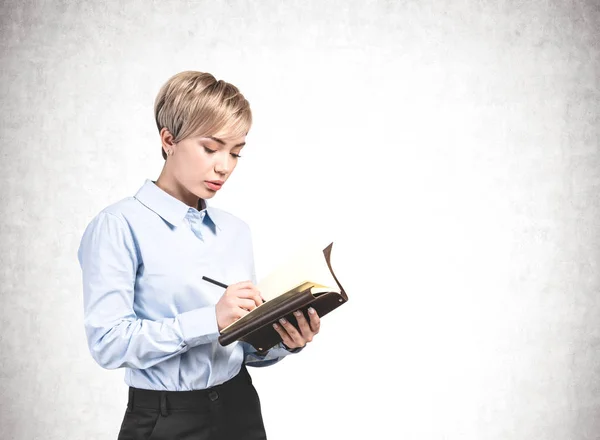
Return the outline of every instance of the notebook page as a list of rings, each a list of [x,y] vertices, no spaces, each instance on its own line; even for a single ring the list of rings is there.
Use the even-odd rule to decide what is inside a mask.
[[[334,292],[339,290],[335,281],[327,265],[323,252],[323,250],[326,246],[310,246],[301,249],[285,261],[278,266],[268,275],[261,279],[257,285],[258,289],[265,300],[269,300],[292,289],[302,283],[308,281],[331,287]],[[333,255],[336,251],[332,249],[332,268],[333,266]]]

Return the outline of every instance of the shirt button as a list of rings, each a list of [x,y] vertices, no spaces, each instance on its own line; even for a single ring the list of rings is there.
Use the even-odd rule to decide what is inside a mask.
[[[212,391],[209,393],[209,397],[211,401],[216,401],[218,398],[218,393],[216,391]]]

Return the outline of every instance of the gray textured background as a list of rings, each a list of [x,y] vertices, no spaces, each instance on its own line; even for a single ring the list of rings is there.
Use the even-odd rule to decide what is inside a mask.
[[[496,439],[600,439],[599,215],[600,163],[600,9],[597,1],[405,1],[56,2],[2,1],[0,209],[0,306],[0,438],[5,439],[115,439],[127,400],[122,371],[104,371],[89,356],[84,338],[80,273],[75,254],[85,225],[105,206],[136,192],[146,178],[157,178],[163,163],[152,113],[153,99],[166,78],[181,70],[204,70],[239,86],[251,103],[256,118],[244,156],[228,188],[213,203],[244,218],[253,228],[259,276],[267,273],[283,254],[309,238],[335,236],[345,263],[337,266],[351,302],[325,320],[321,334],[305,352],[270,368],[252,370],[262,401],[269,438]]]

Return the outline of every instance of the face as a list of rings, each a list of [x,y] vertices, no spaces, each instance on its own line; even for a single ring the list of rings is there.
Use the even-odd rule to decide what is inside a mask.
[[[190,137],[172,145],[173,154],[167,158],[167,166],[170,171],[169,173],[175,181],[183,201],[195,207],[198,198],[208,199],[213,197],[224,185],[236,167],[242,149],[245,144],[245,136],[233,138],[226,133],[218,133],[213,136],[207,137]]]

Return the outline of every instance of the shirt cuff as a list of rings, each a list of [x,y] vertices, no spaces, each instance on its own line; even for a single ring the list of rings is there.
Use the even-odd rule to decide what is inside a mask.
[[[207,306],[179,314],[176,319],[179,323],[183,339],[185,344],[192,347],[202,344],[217,341],[219,334],[215,306]]]
[[[297,353],[304,349],[304,347],[302,347],[291,349],[286,346],[281,342],[273,347],[267,352],[265,354],[261,354],[257,352],[257,357],[282,357],[291,354]]]
[[[288,347],[282,342],[280,342],[278,346],[275,347],[281,348],[289,352],[290,353],[297,353],[304,349],[306,345],[304,347],[300,347],[294,348],[292,349]]]

